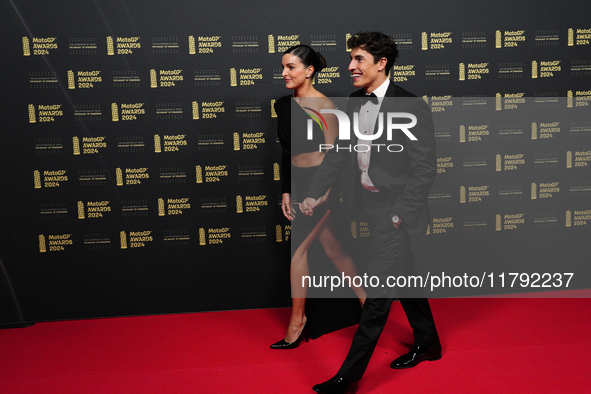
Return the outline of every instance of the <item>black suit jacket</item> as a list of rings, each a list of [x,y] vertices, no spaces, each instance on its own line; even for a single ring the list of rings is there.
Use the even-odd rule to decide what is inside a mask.
[[[425,234],[429,220],[428,196],[437,172],[435,140],[433,122],[429,107],[424,100],[395,85],[391,82],[380,110],[384,117],[384,132],[373,144],[384,144],[378,152],[378,147],[372,147],[369,171],[369,176],[376,188],[387,195],[391,203],[390,213],[399,215],[404,227],[410,235]],[[359,197],[362,190],[357,162],[357,151],[337,150],[333,148],[326,155],[310,187],[308,195],[316,199],[325,193],[339,175],[344,203],[344,212],[351,220],[358,209],[363,208]],[[409,112],[417,117],[417,125],[410,130],[418,140],[413,142],[400,130],[393,130],[392,140],[387,141],[386,124],[386,116],[387,112]],[[361,100],[349,100],[347,111],[351,120],[353,112],[359,112]],[[353,132],[351,141],[336,140],[334,145],[344,146],[356,144],[356,138]],[[384,147],[397,143],[403,147],[402,152],[396,153],[387,151]],[[364,88],[351,94],[352,98],[364,96]],[[407,119],[399,123],[407,123]]]

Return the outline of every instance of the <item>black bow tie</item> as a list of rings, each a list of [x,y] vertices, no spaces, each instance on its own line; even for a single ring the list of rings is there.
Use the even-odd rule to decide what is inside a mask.
[[[378,99],[375,93],[367,93],[363,96],[362,97],[362,105],[364,105],[369,101],[373,102],[372,103],[377,105],[378,103]]]

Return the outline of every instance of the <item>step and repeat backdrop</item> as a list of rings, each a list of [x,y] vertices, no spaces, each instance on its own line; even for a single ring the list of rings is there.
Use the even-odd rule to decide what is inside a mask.
[[[361,30],[379,30],[394,37],[401,54],[389,76],[393,82],[426,99],[435,114],[438,149],[438,176],[430,197],[432,220],[428,235],[414,239],[417,261],[454,261],[463,272],[499,279],[504,272],[535,273],[574,273],[568,289],[585,288],[591,221],[591,30],[584,1],[544,1],[533,4],[417,1],[407,4],[379,1],[360,7],[346,0],[315,3],[314,8],[283,9],[276,2],[262,1],[252,5],[229,2],[62,1],[56,5],[45,2],[11,0],[2,4],[2,97],[0,287],[0,324],[64,319],[285,306],[290,304],[287,255],[290,226],[280,213],[280,148],[276,135],[275,99],[287,94],[281,74],[281,55],[289,46],[309,44],[326,57],[329,67],[315,76],[315,87],[328,96],[343,97],[353,91],[348,70],[347,38]],[[366,236],[365,222],[352,223],[352,236]],[[566,289],[555,285],[527,291]]]

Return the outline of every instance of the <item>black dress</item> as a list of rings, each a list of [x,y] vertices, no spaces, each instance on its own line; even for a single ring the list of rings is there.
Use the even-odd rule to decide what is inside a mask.
[[[300,212],[297,203],[303,201],[308,195],[308,189],[318,167],[296,167],[291,164],[291,155],[316,151],[320,143],[324,143],[324,136],[319,127],[314,124],[313,141],[305,140],[306,122],[310,118],[302,108],[295,104],[292,113],[292,103],[291,96],[285,96],[276,101],[275,108],[278,118],[278,125],[277,134],[283,150],[281,164],[282,193],[291,193],[292,201],[292,210],[296,210],[296,218],[292,223],[290,242],[291,248],[291,256],[312,230],[324,216],[329,208],[331,211],[331,219],[336,220],[335,210],[338,210],[333,199],[316,209],[313,216],[306,216]],[[309,288],[306,304],[306,314],[311,324],[310,337],[316,338],[326,333],[359,323],[361,310],[359,301],[351,290],[348,298],[313,298],[315,291],[326,291],[326,289]],[[310,276],[341,275],[324,253],[322,247],[316,239],[308,250],[308,257]],[[297,125],[297,132],[292,133],[292,124]],[[338,195],[333,188],[331,195]]]

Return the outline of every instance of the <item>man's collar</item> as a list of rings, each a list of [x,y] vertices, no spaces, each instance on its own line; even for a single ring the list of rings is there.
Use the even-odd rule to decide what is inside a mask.
[[[386,96],[386,93],[390,84],[390,80],[389,78],[385,78],[387,79],[377,88],[372,92],[370,93],[374,93],[378,98],[382,98]]]

